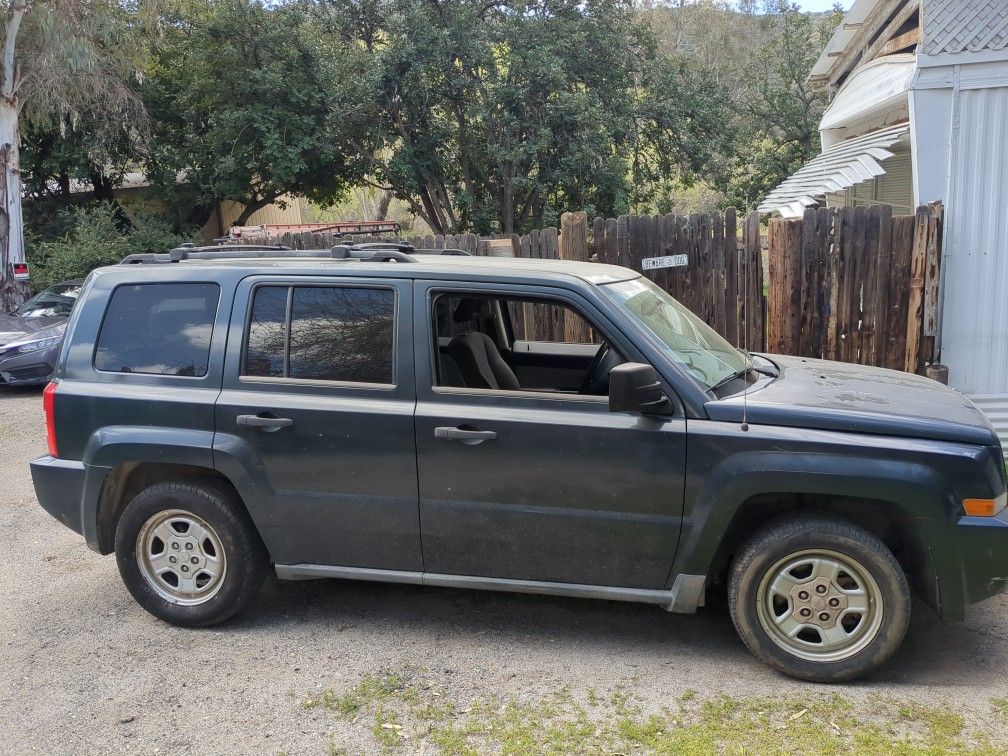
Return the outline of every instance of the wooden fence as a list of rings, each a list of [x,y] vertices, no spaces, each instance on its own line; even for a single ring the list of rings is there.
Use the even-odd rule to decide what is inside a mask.
[[[739,228],[735,209],[729,209],[723,213],[679,215],[620,216],[616,218],[595,218],[590,227],[585,212],[563,213],[560,231],[554,228],[532,231],[528,236],[510,236],[512,254],[516,257],[590,261],[620,265],[640,271],[698,315],[734,345],[759,350],[764,346],[764,320],[763,271],[758,213],[750,214]],[[555,339],[559,329],[565,329],[568,339],[585,332],[584,326],[571,323],[571,316],[558,325],[556,316],[539,318],[526,312],[523,327],[529,338]],[[644,271],[644,259],[676,256],[684,258],[682,264]]]
[[[767,333],[767,351],[861,363],[921,373],[927,364],[936,361],[935,340],[938,324],[939,273],[943,211],[940,202],[918,208],[914,216],[893,216],[890,205],[834,209],[808,209],[801,219],[771,219],[768,236],[769,275]]]
[[[739,218],[733,208],[721,213],[595,218],[590,226],[585,212],[564,213],[560,229],[547,228],[520,235],[482,239],[473,234],[412,236],[403,239],[419,248],[460,248],[472,254],[603,262],[639,270],[702,318],[732,344],[752,350],[857,362],[922,373],[926,365],[936,361],[935,340],[938,326],[939,282],[943,210],[939,202],[918,208],[914,216],[893,216],[891,206],[807,210],[802,219],[771,219],[767,237],[767,276],[764,270],[759,214]],[[515,315],[523,336],[532,339],[575,339],[586,336],[587,327],[550,308],[527,306]],[[293,248],[324,248],[346,241],[375,241],[374,237],[341,237],[330,234],[287,234],[277,241]],[[644,270],[646,258],[676,258],[663,268]]]
[[[764,325],[763,268],[761,257],[758,214],[753,213],[739,226],[734,209],[722,213],[689,215],[621,216],[617,218],[596,218],[590,228],[584,212],[565,213],[561,218],[561,228],[534,230],[528,234],[484,239],[473,234],[412,236],[401,239],[419,248],[459,248],[475,255],[508,255],[520,258],[560,259],[609,263],[641,270],[644,258],[685,255],[685,264],[642,272],[692,310],[733,344],[758,351],[764,347]],[[586,329],[541,308],[526,309],[521,327],[528,339],[576,338]],[[276,242],[297,249],[323,248],[352,241],[375,241],[377,237],[353,237],[324,233],[299,233],[280,236]]]

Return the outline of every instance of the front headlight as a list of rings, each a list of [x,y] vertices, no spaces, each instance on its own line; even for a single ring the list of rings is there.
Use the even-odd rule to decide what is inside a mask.
[[[28,353],[47,349],[59,344],[62,339],[61,335],[56,337],[51,337],[35,341],[26,342],[18,345],[17,350],[20,353]]]

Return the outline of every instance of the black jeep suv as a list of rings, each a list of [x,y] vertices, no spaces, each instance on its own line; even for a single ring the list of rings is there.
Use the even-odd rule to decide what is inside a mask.
[[[908,625],[911,588],[946,620],[961,620],[966,606],[1002,591],[1008,580],[1008,515],[1002,450],[990,425],[970,402],[950,388],[914,375],[820,360],[741,353],[638,272],[607,265],[425,253],[396,245],[351,245],[312,251],[263,248],[183,250],[131,258],[90,275],[68,326],[54,380],[43,393],[50,453],[31,463],[39,503],[102,554],[115,553],[124,583],[139,603],[157,617],[185,627],[218,623],[250,604],[269,569],[286,579],[330,577],[551,594],[651,603],[674,612],[694,612],[710,592],[724,589],[739,636],[756,656],[791,676],[824,681],[851,679],[879,665],[896,650]]]

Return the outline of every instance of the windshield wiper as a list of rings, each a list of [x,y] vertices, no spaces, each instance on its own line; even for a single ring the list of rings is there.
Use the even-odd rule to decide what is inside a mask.
[[[749,361],[749,369],[766,376],[777,378],[780,375],[779,370],[774,367],[760,366],[755,363],[754,355],[747,350],[743,349],[738,350],[747,357]]]
[[[751,370],[756,370],[751,366],[747,366],[744,368],[733,372],[717,382],[709,388],[710,391],[715,392],[720,388],[737,379],[742,378]]]

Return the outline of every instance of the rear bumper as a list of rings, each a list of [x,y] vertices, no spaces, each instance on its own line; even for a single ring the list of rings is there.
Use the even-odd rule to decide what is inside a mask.
[[[83,463],[78,461],[57,459],[50,456],[44,456],[30,462],[32,477],[37,499],[44,510],[66,526],[78,533],[84,535],[84,527],[82,513],[82,501],[86,480],[86,469]]]

